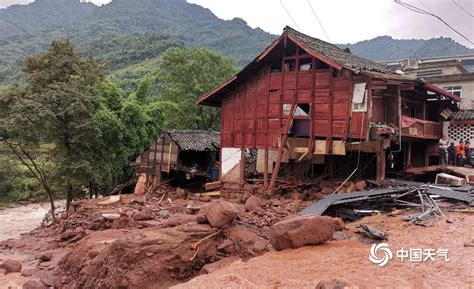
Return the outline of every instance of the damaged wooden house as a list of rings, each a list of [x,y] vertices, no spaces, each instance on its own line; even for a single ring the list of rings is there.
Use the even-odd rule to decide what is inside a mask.
[[[220,140],[220,136],[219,132],[198,130],[172,130],[162,134],[161,136],[133,161],[129,164],[133,168],[138,179],[135,193],[142,194],[146,189],[154,184],[158,185],[166,181],[182,186],[192,186],[193,184],[200,186],[203,182],[219,180]]]
[[[339,174],[346,176],[356,171],[379,180],[384,179],[387,171],[400,170],[413,166],[423,166],[438,162],[438,140],[442,137],[443,111],[447,110],[456,111],[460,98],[422,80],[404,76],[402,72],[391,71],[387,66],[364,59],[336,46],[286,27],[282,35],[249,64],[239,72],[198,100],[197,104],[222,108],[221,117],[221,180],[230,187],[234,184],[242,185],[246,182],[245,155],[251,150],[258,150],[257,171],[263,175],[264,187],[271,190],[278,175],[297,175],[308,177],[324,174]]]

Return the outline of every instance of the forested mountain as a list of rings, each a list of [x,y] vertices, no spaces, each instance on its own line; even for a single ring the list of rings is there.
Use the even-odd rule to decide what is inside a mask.
[[[252,29],[241,19],[226,21],[218,18],[209,10],[197,5],[188,3],[184,0],[114,0],[109,4],[100,7],[89,3],[83,3],[78,0],[38,0],[28,5],[15,5],[5,9],[0,9],[0,86],[23,79],[20,67],[23,60],[26,56],[48,48],[53,39],[69,37],[78,47],[78,51],[83,55],[92,54],[99,60],[106,63],[112,72],[130,65],[134,65],[131,69],[137,72],[136,64],[158,56],[167,48],[177,46],[202,46],[222,53],[233,60],[239,67],[246,64],[277,37],[260,29]],[[474,53],[474,50],[463,46],[448,38],[438,38],[427,40],[395,40],[388,36],[383,36],[353,44],[341,44],[340,47],[349,47],[353,53],[376,61],[402,59],[410,57],[427,57]],[[147,63],[137,65],[143,68]],[[122,76],[128,72],[121,70]]]
[[[456,42],[450,38],[446,38],[442,37],[438,38],[434,38],[427,40],[398,40],[388,36],[381,36],[370,40],[362,41],[352,44],[340,44],[339,47],[347,47],[351,49],[351,52],[360,56],[376,61],[402,60],[408,58],[425,58],[441,56],[460,55],[474,53],[474,49],[470,49]]]
[[[259,29],[252,29],[242,20],[225,21],[218,18],[210,11],[200,6],[188,3],[184,0],[115,0],[110,4],[100,7],[87,3],[81,3],[77,0],[39,0],[29,5],[23,6],[13,6],[4,10],[0,10],[0,19],[5,21],[0,23],[1,30],[0,37],[0,83],[7,83],[20,79],[19,67],[24,57],[48,47],[53,39],[68,37],[77,44],[81,53],[86,53],[88,47],[100,47],[101,43],[105,46],[115,45],[114,50],[110,52],[118,56],[129,53],[132,48],[128,45],[120,46],[115,44],[127,42],[127,35],[139,35],[143,41],[143,35],[166,35],[177,39],[176,43],[181,42],[186,45],[206,47],[221,52],[226,56],[232,58],[237,65],[243,65],[258,54],[262,50],[276,37]],[[113,59],[111,67],[117,67],[121,59]],[[59,16],[64,9],[74,16],[69,17],[66,12]],[[97,49],[98,57],[105,52],[101,49]],[[152,41],[162,41],[154,37]],[[53,8],[55,2],[59,7]],[[3,29],[9,32],[3,34]],[[149,52],[152,47],[147,47]],[[170,44],[172,40],[166,40]],[[125,39],[119,40],[120,36]],[[154,43],[152,45],[163,45]]]

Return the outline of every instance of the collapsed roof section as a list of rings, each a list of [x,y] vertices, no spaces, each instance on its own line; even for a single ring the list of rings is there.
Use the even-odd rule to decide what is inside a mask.
[[[225,92],[234,84],[243,80],[260,66],[263,60],[270,56],[273,51],[283,43],[289,40],[296,44],[307,53],[317,59],[338,70],[347,69],[357,74],[365,74],[374,78],[387,81],[406,82],[410,82],[420,86],[421,88],[443,96],[455,101],[461,101],[460,97],[447,92],[442,89],[424,81],[396,73],[384,64],[374,62],[351,53],[335,45],[307,35],[288,26],[283,29],[283,34],[277,39],[249,64],[236,74],[226,80],[220,85],[196,101],[197,105],[205,105],[219,107],[221,106],[221,99]]]

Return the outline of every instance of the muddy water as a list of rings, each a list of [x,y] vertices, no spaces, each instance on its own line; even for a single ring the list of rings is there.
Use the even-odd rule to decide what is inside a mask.
[[[321,280],[330,281],[336,279],[345,281],[356,288],[474,288],[474,247],[464,247],[464,244],[474,244],[474,215],[462,214],[448,214],[454,222],[449,224],[444,221],[436,222],[432,227],[410,226],[406,227],[399,217],[374,216],[363,219],[361,223],[367,224],[389,233],[389,238],[387,242],[394,253],[401,248],[448,249],[450,261],[441,260],[420,262],[401,261],[395,257],[383,268],[369,262],[370,244],[366,244],[360,241],[357,234],[351,233],[351,239],[342,241],[332,241],[319,246],[309,246],[298,249],[273,252],[251,259],[246,262],[236,262],[211,274],[200,276],[186,283],[178,285],[172,288],[314,288]],[[357,224],[350,224],[351,229]]]
[[[19,237],[21,233],[24,233],[30,231],[39,226],[45,215],[48,211],[50,207],[50,203],[39,203],[35,204],[31,204],[23,205],[11,208],[0,208],[0,241],[5,240],[11,238],[15,238]]]

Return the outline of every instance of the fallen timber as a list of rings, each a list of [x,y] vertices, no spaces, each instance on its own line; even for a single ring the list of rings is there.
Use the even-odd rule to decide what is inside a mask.
[[[400,198],[409,194],[420,194],[420,191],[429,195],[430,196],[439,196],[447,199],[464,202],[471,205],[474,205],[474,187],[468,186],[457,187],[436,185],[413,182],[400,182],[399,186],[365,191],[350,193],[334,194],[328,195],[319,201],[312,204],[301,211],[298,215],[321,215],[325,213],[328,208],[332,206],[346,204],[355,202],[375,200],[385,198],[391,198],[394,203],[399,204],[403,202]],[[419,204],[413,204],[417,206]]]

